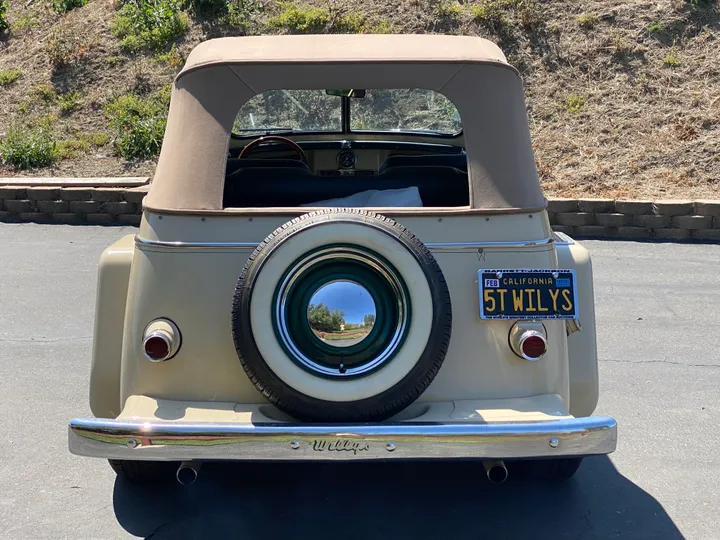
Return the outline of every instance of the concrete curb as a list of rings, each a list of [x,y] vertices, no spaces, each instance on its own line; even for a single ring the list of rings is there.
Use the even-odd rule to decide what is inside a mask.
[[[548,215],[553,229],[580,238],[646,239],[720,241],[720,200],[633,200],[548,198]],[[142,201],[149,187],[149,177],[131,177],[127,178],[0,178],[0,222],[26,222],[76,224],[111,224],[138,225],[141,219]]]

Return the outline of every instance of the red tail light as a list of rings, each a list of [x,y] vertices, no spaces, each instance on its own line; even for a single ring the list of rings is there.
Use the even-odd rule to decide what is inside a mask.
[[[510,331],[509,339],[509,343],[514,353],[525,360],[534,361],[541,359],[547,353],[547,341],[545,328],[542,323],[521,321],[515,324]]]
[[[547,344],[545,339],[543,336],[530,334],[525,339],[521,339],[520,348],[523,356],[527,359],[536,360],[544,356],[547,350]]]
[[[173,322],[166,319],[157,319],[149,324],[146,328],[143,334],[142,349],[144,354],[147,359],[153,362],[162,362],[171,359],[177,352],[180,347],[181,341],[179,330]]]

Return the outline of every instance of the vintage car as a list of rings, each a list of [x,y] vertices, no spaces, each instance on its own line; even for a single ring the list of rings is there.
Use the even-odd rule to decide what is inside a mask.
[[[491,481],[504,481],[511,461],[538,478],[560,481],[574,475],[584,456],[612,453],[617,445],[615,420],[592,415],[598,401],[598,370],[591,261],[585,248],[550,227],[531,144],[521,78],[496,45],[484,39],[458,36],[325,35],[223,38],[199,44],[174,82],[167,127],[157,168],[144,203],[140,230],[110,245],[100,258],[90,389],[91,417],[69,421],[69,448],[76,455],[106,458],[118,474],[137,482],[176,476],[183,485],[195,481],[201,462],[223,460],[316,460],[467,459],[483,465]]]

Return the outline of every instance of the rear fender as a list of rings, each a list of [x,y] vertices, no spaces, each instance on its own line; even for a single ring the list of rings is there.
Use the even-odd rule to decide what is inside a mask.
[[[570,389],[570,413],[576,417],[590,416],[596,408],[598,400],[598,365],[592,265],[589,251],[568,237],[564,235],[556,242],[556,246],[559,268],[576,269],[579,307],[579,321],[582,326],[582,330],[567,337],[568,349]]]
[[[129,279],[133,255],[135,234],[130,234],[120,239],[105,250],[101,255],[98,270],[97,290],[90,385],[90,407],[95,417],[112,418],[117,417],[121,412],[120,391],[120,374],[124,320],[126,309]]]

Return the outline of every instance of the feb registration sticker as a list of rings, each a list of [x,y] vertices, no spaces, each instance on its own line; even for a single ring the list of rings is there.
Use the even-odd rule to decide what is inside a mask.
[[[578,319],[576,276],[574,270],[549,270],[513,269],[511,270],[479,270],[478,279],[480,314],[480,319],[514,319],[518,320],[537,319]]]

